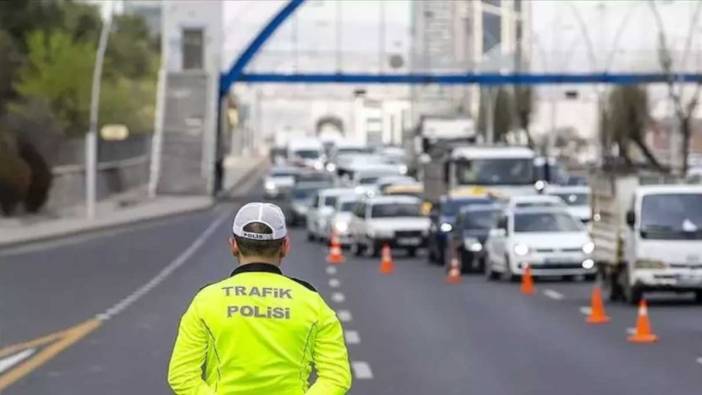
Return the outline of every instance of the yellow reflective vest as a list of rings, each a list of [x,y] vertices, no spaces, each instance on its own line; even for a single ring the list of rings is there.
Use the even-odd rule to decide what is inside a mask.
[[[194,298],[181,320],[168,371],[168,382],[176,395],[201,395],[224,394],[251,395],[344,395],[351,387],[351,377],[343,330],[334,312],[309,283],[283,276],[278,266],[262,263],[250,263],[238,267],[229,278],[203,288]],[[317,374],[316,382],[310,386],[308,381],[314,364]]]

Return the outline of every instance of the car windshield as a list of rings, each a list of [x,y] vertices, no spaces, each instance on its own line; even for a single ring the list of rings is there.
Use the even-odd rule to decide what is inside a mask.
[[[364,185],[368,185],[376,183],[378,181],[379,177],[375,177],[371,176],[372,177],[363,177],[359,179],[359,184]]]
[[[336,203],[338,199],[338,196],[326,196],[324,199],[324,206],[331,207],[335,207]]]
[[[403,217],[417,217],[421,216],[420,205],[412,203],[386,203],[382,204],[376,204],[372,206],[371,218]]]
[[[702,194],[656,194],[646,196],[642,199],[641,234],[643,238],[652,239],[702,239]]]
[[[280,169],[282,170],[275,170],[271,171],[271,177],[277,178],[288,177],[293,177],[297,175],[297,173],[293,170],[284,170]]]
[[[296,150],[294,154],[296,156],[305,159],[316,159],[320,157],[320,151],[311,149],[309,150]]]
[[[336,151],[336,155],[353,154],[367,153],[371,153],[372,152],[370,148],[362,147],[348,147],[344,148],[338,148]]]
[[[351,212],[356,205],[358,203],[355,201],[345,201],[340,204],[339,209],[340,212]]]
[[[533,169],[533,164],[531,159],[477,159],[473,160],[456,162],[456,180],[459,185],[523,185],[532,184],[534,180]]]
[[[292,194],[293,195],[293,199],[297,200],[301,200],[310,198],[314,193],[320,189],[320,187],[306,187],[308,188],[303,188],[295,189]]]
[[[463,230],[487,230],[495,228],[500,212],[500,210],[482,210],[478,211],[471,211],[464,214],[462,225]]]
[[[563,206],[560,202],[546,201],[524,201],[520,202],[516,202],[515,207],[519,208],[540,207],[554,207]]]
[[[514,216],[514,231],[518,233],[525,232],[576,232],[583,230],[581,223],[570,215],[566,213],[519,213]]]
[[[558,197],[562,199],[567,205],[572,206],[580,206],[587,205],[589,201],[589,194],[585,193],[554,193],[553,195]]]
[[[449,200],[442,202],[441,207],[441,215],[446,216],[450,216],[452,217],[457,215],[459,210],[463,207],[472,204],[483,204],[490,203],[490,200],[486,199],[469,199],[471,200],[463,199],[458,200]]]

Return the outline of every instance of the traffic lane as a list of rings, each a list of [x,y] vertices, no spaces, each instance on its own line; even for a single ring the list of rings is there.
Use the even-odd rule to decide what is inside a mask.
[[[97,393],[112,394],[169,394],[166,378],[167,367],[180,318],[197,291],[207,284],[227,277],[234,267],[233,260],[227,244],[231,222],[224,219],[185,265],[176,270],[161,283],[128,308],[103,323],[102,327],[71,348],[67,349],[45,365],[9,388],[7,394],[35,394],[48,393],[60,395]],[[173,248],[176,258],[193,242],[214,219],[195,228],[197,234],[185,243]],[[216,209],[218,215],[230,217],[233,208],[227,206]],[[114,304],[135,290],[131,289],[109,303]],[[147,282],[153,275],[142,277],[137,287]],[[178,227],[191,227],[191,223],[179,223]],[[165,267],[170,261],[162,260],[159,267]]]
[[[115,232],[101,232],[95,237],[78,236],[78,242],[74,244],[70,237],[65,244],[49,243],[50,247],[45,249],[39,244],[32,250],[17,254],[0,253],[0,312],[2,332],[0,336],[0,347],[40,336],[77,324],[98,314],[129,293],[160,270],[162,266],[180,253],[212,219],[214,212],[208,211],[179,216],[120,229]]]
[[[702,356],[702,346],[697,342],[690,340],[702,337],[702,307],[689,295],[669,293],[647,294],[648,312],[653,331],[659,336],[659,342],[655,347],[663,348],[666,352],[681,358],[682,364],[693,363]],[[588,312],[583,309],[590,306],[593,283],[585,283],[573,284],[551,281],[536,281],[536,287],[542,294],[549,290],[559,292],[563,297],[559,302],[567,311],[578,312],[583,316]],[[609,302],[605,300],[605,311],[612,321],[606,326],[613,339],[619,339],[624,338],[635,328],[638,310],[636,306],[632,306],[621,302]]]
[[[231,222],[225,220],[212,234],[188,262],[131,307],[107,321],[101,328],[58,356],[43,367],[8,389],[7,395],[48,393],[62,395],[91,393],[120,394],[130,393],[169,394],[166,379],[167,366],[180,318],[197,291],[205,285],[227,277],[236,266],[227,244]],[[324,263],[318,259],[322,247],[310,248],[303,243],[304,234],[292,230],[293,248],[291,256],[286,259],[283,269],[287,275],[298,277],[315,285],[324,284]]]
[[[388,277],[379,276],[375,260],[353,258],[344,264],[340,274],[342,283],[357,285],[347,290],[346,303],[354,315],[354,324],[364,340],[356,347],[359,353],[367,355],[374,368],[375,379],[364,383],[355,382],[364,389],[356,393],[394,394],[399,393],[443,393],[450,394],[481,393],[560,394],[566,385],[570,393],[590,393],[596,391],[604,393],[671,393],[671,383],[676,394],[695,393],[701,384],[698,366],[676,347],[650,347],[628,344],[623,327],[592,327],[585,324],[583,316],[573,309],[542,297],[526,298],[520,294],[516,285],[509,283],[487,283],[480,277],[465,278],[461,286],[448,286],[443,281],[441,269],[424,264],[421,259],[398,259],[396,275]],[[665,374],[645,375],[641,378],[641,372],[659,372],[665,368]],[[695,337],[686,340],[693,343]]]

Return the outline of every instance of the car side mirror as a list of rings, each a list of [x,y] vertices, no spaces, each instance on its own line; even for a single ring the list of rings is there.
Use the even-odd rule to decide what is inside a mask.
[[[630,210],[631,211],[627,211],[626,216],[626,222],[629,227],[633,229],[635,224],[636,218],[636,217],[634,212]]]
[[[505,229],[499,228],[494,228],[490,230],[489,235],[491,237],[502,237],[506,236],[506,232]]]

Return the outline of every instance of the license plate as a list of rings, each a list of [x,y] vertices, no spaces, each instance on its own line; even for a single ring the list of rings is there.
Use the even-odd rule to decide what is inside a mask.
[[[401,238],[397,240],[398,245],[417,245],[421,243],[421,239],[419,238]]]
[[[570,264],[577,263],[578,261],[571,258],[546,258],[545,260],[544,258],[544,263],[549,264]]]

